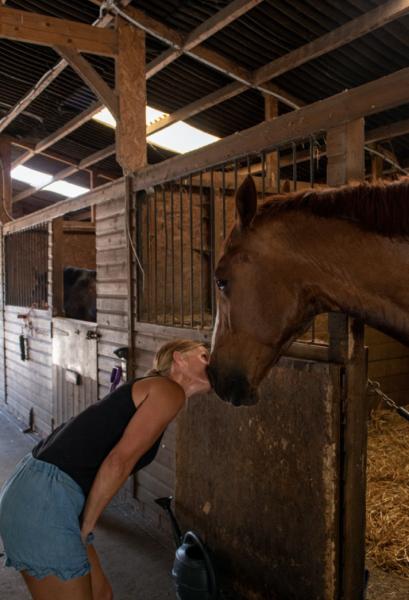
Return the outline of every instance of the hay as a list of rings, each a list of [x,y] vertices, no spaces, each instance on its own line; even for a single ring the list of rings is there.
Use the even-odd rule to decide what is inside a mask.
[[[409,579],[409,423],[393,411],[377,409],[372,415],[368,430],[367,506],[367,529],[366,533],[367,547],[367,556],[380,568],[388,572],[392,572]]]

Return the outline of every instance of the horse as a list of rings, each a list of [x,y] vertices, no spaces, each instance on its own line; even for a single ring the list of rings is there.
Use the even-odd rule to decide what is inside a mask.
[[[409,178],[390,183],[349,185],[334,189],[304,191],[272,196],[257,210],[257,193],[252,177],[248,175],[236,193],[236,221],[224,244],[223,252],[214,272],[217,291],[217,309],[209,368],[209,377],[217,396],[235,405],[251,405],[258,401],[257,387],[288,346],[308,329],[314,316],[331,311],[347,313],[405,344],[409,344],[409,287],[407,280],[409,269]]]
[[[96,322],[96,270],[66,266],[63,271],[64,283],[64,317],[93,322]]]

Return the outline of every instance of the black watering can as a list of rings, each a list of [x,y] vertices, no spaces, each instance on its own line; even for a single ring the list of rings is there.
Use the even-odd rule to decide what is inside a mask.
[[[207,550],[197,533],[193,531],[188,531],[182,535],[176,519],[171,509],[171,505],[172,497],[157,498],[155,502],[165,510],[169,515],[172,527],[176,549],[175,558],[172,570],[172,575],[176,588],[176,595],[178,600],[215,600],[219,597],[214,569]]]

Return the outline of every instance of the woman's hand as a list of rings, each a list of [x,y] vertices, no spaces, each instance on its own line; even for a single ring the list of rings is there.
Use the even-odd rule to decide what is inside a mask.
[[[83,543],[85,546],[92,541],[93,537],[92,529],[91,527],[86,525],[84,523],[81,529],[81,539]]]

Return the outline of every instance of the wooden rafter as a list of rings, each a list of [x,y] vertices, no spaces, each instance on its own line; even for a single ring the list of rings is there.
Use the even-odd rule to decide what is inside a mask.
[[[116,32],[112,30],[102,30],[83,23],[33,13],[4,7],[0,7],[0,36],[9,39],[48,46],[60,45],[75,49],[79,51],[108,56],[115,56],[117,51],[117,39]]]
[[[119,120],[118,101],[115,92],[111,89],[88,61],[74,49],[60,46],[56,46],[55,49],[62,57],[81,78],[109,110],[115,119]]]
[[[356,38],[400,16],[408,10],[409,1],[404,0],[392,0],[379,7],[351,21],[333,31],[270,63],[251,73],[244,73],[252,82],[261,82],[270,92],[289,104],[300,106],[304,103],[284,92],[286,98],[280,97],[281,89],[270,82],[262,81],[264,77],[269,77],[280,69],[280,73],[284,72],[283,65],[287,63],[287,69],[292,68],[291,55],[296,62],[297,66]],[[179,120],[185,120],[202,111],[239,94],[249,88],[249,84],[236,81],[194,102],[163,119],[152,124],[147,131],[148,135],[165,127]],[[181,48],[186,45],[186,39],[180,33],[149,17],[133,7],[129,7],[126,11],[134,18],[140,19],[139,26],[152,35],[172,45],[168,51],[167,64],[171,63],[172,50],[177,47]],[[200,27],[205,31],[211,31],[210,19],[194,30],[188,37],[189,44],[194,43],[194,32],[200,35]],[[147,78],[151,73],[159,71],[157,59],[147,66]],[[206,50],[201,56],[210,66],[217,67],[211,60],[215,57],[208,54]],[[78,123],[84,123],[87,119],[85,110],[78,118]],[[233,4],[238,8],[238,3],[233,2],[226,7],[227,11]],[[22,163],[29,157],[27,152],[26,158],[21,157]],[[96,4],[100,4],[99,0],[90,0]],[[220,11],[212,18],[220,17]],[[222,63],[222,69],[226,63]]]
[[[13,168],[25,163],[36,154],[41,154],[48,148],[80,127],[87,122],[96,114],[100,111],[103,106],[102,102],[95,102],[84,111],[72,119],[63,126],[34,145],[32,149],[28,150],[13,162],[12,167]]]
[[[404,135],[409,134],[409,119],[405,119],[394,123],[382,126],[369,130],[366,135],[366,143],[372,143],[384,140],[390,139]]]
[[[43,156],[57,162],[68,165],[74,166],[78,166],[79,161],[73,159],[54,151],[47,149],[37,153],[38,155]],[[111,171],[97,169],[93,168],[82,169],[96,174],[94,175],[111,181],[118,178],[118,174]],[[12,145],[28,151],[33,152],[35,145],[24,141],[24,142],[11,136],[5,136],[5,138],[9,140]],[[14,168],[14,161],[12,164],[12,168]]]
[[[369,115],[386,110],[407,102],[409,85],[409,67],[376,80],[306,106],[294,112],[283,115],[271,121],[261,123],[242,132],[233,134],[218,142],[187,154],[175,157],[158,164],[146,167],[136,174],[136,190],[147,188],[157,183],[174,179],[192,171],[224,163],[249,154],[259,154],[269,145],[284,145],[295,139],[301,139],[366,115]]]
[[[124,178],[120,178],[115,181],[100,186],[94,190],[78,197],[66,199],[58,202],[50,206],[30,214],[24,216],[4,226],[3,233],[13,233],[34,224],[51,220],[64,215],[69,212],[74,212],[88,207],[101,202],[112,201],[116,199],[123,198],[124,190]]]
[[[314,40],[257,69],[253,74],[255,84],[264,82],[269,79],[276,77],[305,63],[344,45],[378,28],[382,27],[388,23],[403,16],[409,12],[409,0],[389,0],[381,5]]]
[[[151,77],[157,72],[175,60],[182,54],[188,52],[225,27],[262,2],[262,0],[235,0],[229,4],[191,31],[184,41],[181,47],[177,44],[162,53],[149,64],[149,73]]]
[[[388,125],[370,129],[365,132],[365,144],[370,145],[380,141],[389,140],[409,133],[409,119],[407,119]],[[250,167],[245,167],[238,169],[237,173],[240,175],[244,175],[248,173],[255,174],[260,173],[265,168],[261,162],[250,164]],[[295,160],[296,163],[301,163],[310,160],[311,156],[309,151],[301,151],[296,153]],[[285,156],[280,158],[280,167],[284,167],[292,165],[294,161],[292,156]],[[322,150],[319,154],[320,158],[326,156],[326,150]]]
[[[12,201],[13,205],[23,200],[40,191],[52,183],[62,180],[81,170],[87,169],[91,166],[112,155],[115,153],[115,143],[113,145],[98,151],[81,160],[77,165],[70,166],[60,171],[53,177],[51,181],[41,186],[35,188],[31,187],[24,190],[15,195]]]
[[[0,120],[0,133],[22,112],[26,109],[28,105],[44,91],[59,75],[66,67],[68,64],[65,60],[61,60],[51,69],[44,74],[33,88],[10,110],[8,114]],[[111,22],[113,18],[111,15],[107,14],[93,22],[93,26],[103,28],[108,26]],[[131,0],[122,0],[121,4],[125,7],[129,4]]]

